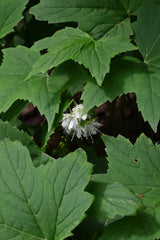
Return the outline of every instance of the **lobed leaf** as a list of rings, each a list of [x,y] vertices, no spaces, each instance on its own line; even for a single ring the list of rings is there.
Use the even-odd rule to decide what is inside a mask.
[[[7,140],[0,143],[0,170],[1,174],[0,179],[0,207],[1,211],[0,216],[0,239],[10,239],[14,238],[15,240],[24,239],[29,239],[60,240],[72,235],[71,231],[78,225],[84,216],[85,211],[87,210],[92,202],[93,198],[90,194],[83,191],[89,180],[91,169],[91,165],[86,162],[86,156],[82,150],[79,150],[65,157],[47,165],[36,168],[33,167],[28,150],[18,142],[11,142]]]
[[[144,194],[152,189],[157,189],[159,192],[160,177],[160,173],[159,169],[160,165],[159,161],[160,151],[160,146],[154,146],[152,142],[143,135],[137,140],[134,146],[127,140],[120,136],[116,139],[113,137],[105,136],[105,134],[102,138],[107,148],[107,152],[109,160],[109,169],[107,175],[107,182],[110,181],[114,182],[117,181],[127,186],[134,191],[139,194]]]
[[[153,129],[156,130],[159,119],[160,114],[159,107],[160,96],[159,92],[160,82],[159,69],[153,66],[148,66],[140,61],[133,58],[125,58],[121,60],[119,58],[111,64],[111,68],[110,72],[106,77],[102,86],[102,87],[98,86],[93,78],[86,85],[81,98],[84,102],[84,112],[88,112],[92,108],[95,106],[99,106],[103,103],[108,100],[112,101],[116,97],[129,92],[135,92],[136,94],[138,106],[145,120],[149,122]]]
[[[159,196],[160,184],[160,165],[159,161],[160,151],[160,146],[154,146],[152,142],[143,135],[138,139],[134,146],[128,141],[124,138],[120,136],[116,138],[103,135],[103,140],[107,149],[107,152],[109,164],[109,169],[107,174],[100,174],[93,176],[92,180],[95,182],[112,183],[116,181],[128,187],[138,195],[140,196],[143,202],[144,208],[139,211],[138,214],[133,217],[126,217],[111,224],[106,228],[100,240],[107,239],[122,239],[137,240],[142,239],[153,240],[160,237],[160,210],[159,212],[160,206]],[[150,199],[154,197],[154,202]]]
[[[48,49],[48,53],[42,55],[38,61],[33,65],[33,69],[29,74],[27,78],[32,76],[39,72],[45,73],[49,69],[56,66],[65,61],[69,59],[72,59],[83,65],[90,70],[92,76],[95,77],[99,85],[101,85],[105,76],[108,71],[109,73],[110,66],[110,62],[111,58],[118,54],[122,52],[129,51],[137,48],[129,43],[129,36],[126,37],[122,34],[105,37],[96,41],[92,37],[78,29],[70,28],[69,27],[55,33],[53,36],[39,41],[31,49],[37,50]]]
[[[42,0],[39,4],[31,8],[31,12],[36,15],[39,20],[45,20],[50,23],[69,22],[78,22],[78,26],[84,31],[89,33],[92,36],[97,39],[103,36],[115,28],[132,14],[143,4],[143,0],[136,1],[130,0],[121,0],[123,1],[115,0],[103,0],[95,1],[97,0],[88,1],[84,0],[78,1],[72,0],[63,2],[63,3],[59,0]]]
[[[38,73],[26,81],[24,81],[27,76],[31,70],[33,64],[40,58],[40,54],[34,51],[24,47],[20,46],[14,48],[4,49],[4,60],[2,65],[0,68],[0,111],[6,111],[16,99],[26,99],[32,102],[36,106],[37,106],[42,115],[44,113],[48,121],[49,129],[50,129],[54,120],[55,116],[59,109],[59,104],[61,100],[61,93],[67,88],[71,85],[72,86],[80,82],[80,83],[88,79],[86,72],[77,64],[70,62],[66,63],[58,68],[54,70],[53,74],[50,77],[46,74],[43,75]]]

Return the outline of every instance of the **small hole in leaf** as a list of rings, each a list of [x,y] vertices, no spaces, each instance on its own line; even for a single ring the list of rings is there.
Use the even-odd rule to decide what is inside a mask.
[[[135,159],[135,162],[138,163],[138,161],[139,160]]]

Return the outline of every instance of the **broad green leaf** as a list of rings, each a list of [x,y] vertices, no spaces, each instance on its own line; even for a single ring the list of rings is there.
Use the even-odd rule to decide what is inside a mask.
[[[139,8],[142,4],[144,0],[121,0],[123,1],[115,0],[98,0],[100,1],[92,0],[93,1],[85,0],[78,1],[72,0],[63,2],[63,3],[59,0],[42,0],[40,3],[32,8],[31,11],[40,20],[46,20],[50,23],[69,22],[78,22],[78,26],[84,31],[87,32],[95,38],[99,38],[103,36],[115,27],[124,21]]]
[[[115,183],[107,184],[99,182],[91,182],[89,186],[88,191],[95,195],[95,200],[89,210],[89,215],[95,217],[95,218],[114,219],[118,217],[123,217],[127,215],[131,215],[135,214],[137,209],[141,207],[141,202],[134,193],[131,192],[128,187],[124,186],[120,183],[116,182]]]
[[[94,79],[91,79],[86,85],[83,93],[81,98],[84,102],[84,112],[88,112],[92,108],[95,106],[99,106],[103,103],[108,100],[112,101],[116,97],[129,92],[135,92],[136,94],[138,106],[139,109],[142,113],[144,120],[148,121],[154,130],[156,130],[159,119],[160,113],[159,107],[160,97],[159,89],[160,87],[160,80],[159,69],[153,66],[149,66],[133,58],[126,58],[122,59],[123,60],[118,59],[111,64],[111,68],[110,72],[106,77],[102,86],[103,87],[97,86],[97,85]]]
[[[158,194],[160,187],[160,164],[159,160],[160,154],[160,146],[154,146],[152,142],[143,135],[137,140],[134,146],[127,140],[120,136],[117,139],[113,137],[105,136],[102,137],[105,144],[109,162],[109,169],[106,175],[106,181],[113,182],[117,181],[122,183],[122,184],[126,185],[137,193],[146,195],[151,189],[156,189]]]
[[[54,159],[45,154],[40,151],[38,147],[34,142],[30,136],[24,132],[19,130],[18,128],[14,127],[7,122],[4,122],[0,120],[0,141],[5,139],[8,138],[12,141],[18,140],[21,141],[22,144],[27,147],[30,153],[32,159],[35,166],[40,166],[38,165],[44,164],[49,161],[53,161]]]
[[[44,54],[40,58],[33,66],[33,68],[28,77],[34,75],[39,72],[45,73],[49,69],[56,66],[65,61],[69,59],[72,59],[83,65],[90,70],[92,76],[96,78],[98,84],[101,84],[107,72],[109,72],[110,66],[110,62],[111,58],[118,54],[122,52],[128,51],[136,49],[133,45],[129,43],[129,38],[124,36],[120,34],[115,36],[111,36],[105,37],[96,41],[90,36],[86,33],[83,32],[79,29],[69,28],[69,27],[55,33],[52,37],[46,38],[37,42],[32,49],[37,50],[48,49],[48,53]]]
[[[93,199],[92,195],[83,191],[89,180],[91,169],[91,165],[86,162],[86,155],[81,149],[65,157],[47,165],[34,169],[28,150],[19,143],[21,142],[11,142],[7,140],[0,143],[0,170],[1,174],[0,179],[0,207],[1,211],[0,218],[0,239],[14,239],[16,240],[25,239],[61,240],[73,234],[70,232],[78,225],[84,216],[85,212],[89,207]]]
[[[159,232],[160,226],[160,222],[155,221],[155,212],[150,213],[141,211],[142,212],[139,212],[137,216],[127,217],[124,218],[111,224],[107,227],[106,228],[103,234],[98,240],[154,240],[159,238],[160,236]],[[160,212],[159,208],[158,211]]]
[[[133,23],[133,28],[135,36],[135,40],[138,47],[144,59],[144,62],[155,66],[160,67],[160,37],[159,32],[160,12],[160,5],[154,4],[153,0],[146,0],[143,5],[141,9],[138,11],[137,20],[137,21]]]
[[[106,229],[106,231],[101,239],[115,239],[118,235],[120,240],[124,239],[137,240],[142,239],[155,240],[156,236],[160,237],[160,204],[159,200],[160,182],[160,165],[159,161],[160,153],[160,146],[154,146],[152,142],[144,136],[142,135],[136,142],[134,146],[127,140],[120,136],[117,139],[112,137],[107,136],[103,136],[103,140],[105,144],[108,157],[109,165],[108,173],[99,175],[93,177],[93,181],[108,183],[113,183],[116,181],[121,183],[127,186],[138,195],[142,198],[144,206],[144,210],[139,214],[135,217],[125,218],[110,225]],[[151,202],[151,193],[154,198],[153,205]],[[125,225],[125,232],[123,229],[123,225]],[[159,213],[158,215],[157,210]]]
[[[69,62],[65,64],[54,70],[53,74],[50,77],[46,74],[36,74],[26,81],[24,81],[27,76],[31,70],[33,64],[39,59],[40,55],[36,51],[31,51],[27,48],[20,46],[19,47],[6,49],[4,51],[4,61],[0,69],[0,111],[6,111],[16,99],[26,99],[32,102],[36,106],[37,106],[40,112],[45,115],[48,121],[49,129],[50,129],[54,120],[55,116],[59,109],[59,104],[61,100],[61,93],[69,86],[84,81],[88,78],[86,73],[81,66],[77,64]]]
[[[28,0],[1,0],[0,3],[0,38],[2,38],[13,30],[13,27],[23,18],[22,13],[24,9],[26,4],[27,4]]]

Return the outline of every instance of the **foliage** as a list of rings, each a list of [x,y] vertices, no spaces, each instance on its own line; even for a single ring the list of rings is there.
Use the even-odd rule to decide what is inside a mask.
[[[91,166],[86,162],[86,158],[81,150],[74,153],[45,166],[40,167],[36,169],[33,167],[28,150],[19,143],[7,140],[2,142],[0,148],[1,156],[1,198],[0,202],[1,210],[1,227],[0,236],[4,239],[16,238],[31,239],[62,239],[72,234],[71,231],[81,220],[84,216],[84,212],[91,204],[93,197],[88,193],[82,192],[89,179]]]
[[[96,113],[98,107],[107,102],[122,98],[123,102],[127,94],[135,93],[138,110],[152,133],[159,131],[160,75],[160,40],[159,35],[160,5],[158,0],[102,0],[84,1],[36,0],[32,1],[6,0],[1,0],[0,5],[1,12],[0,21],[0,171],[0,239],[7,240],[11,239],[78,240],[156,240],[160,238],[160,145],[151,137],[137,134],[134,145],[124,136],[108,136],[103,129],[104,119],[100,119]],[[25,120],[21,121],[28,103],[32,103],[38,110],[42,118],[40,124],[27,125]],[[80,121],[78,137],[84,139],[76,139],[68,134],[76,132],[73,121]],[[81,108],[81,112],[76,112],[78,120],[72,119],[68,120],[68,116],[75,116],[73,110],[78,103]],[[92,135],[101,134],[101,130],[105,133],[101,137]],[[90,130],[85,134],[86,126],[90,126]],[[63,126],[68,130],[64,135]],[[124,112],[124,104],[119,111]],[[84,137],[91,137],[90,141]],[[68,122],[73,126],[67,126]]]

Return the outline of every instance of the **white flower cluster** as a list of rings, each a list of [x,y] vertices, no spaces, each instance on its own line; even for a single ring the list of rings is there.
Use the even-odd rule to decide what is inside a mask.
[[[72,139],[75,135],[78,138],[86,137],[86,138],[90,136],[92,140],[92,135],[96,135],[98,131],[98,129],[101,125],[100,123],[95,121],[96,120],[88,120],[86,119],[90,116],[87,114],[83,114],[85,115],[81,116],[83,111],[83,104],[80,104],[73,108],[71,113],[68,113],[64,114],[64,116],[62,120],[62,126],[67,134],[73,134],[73,135]]]

